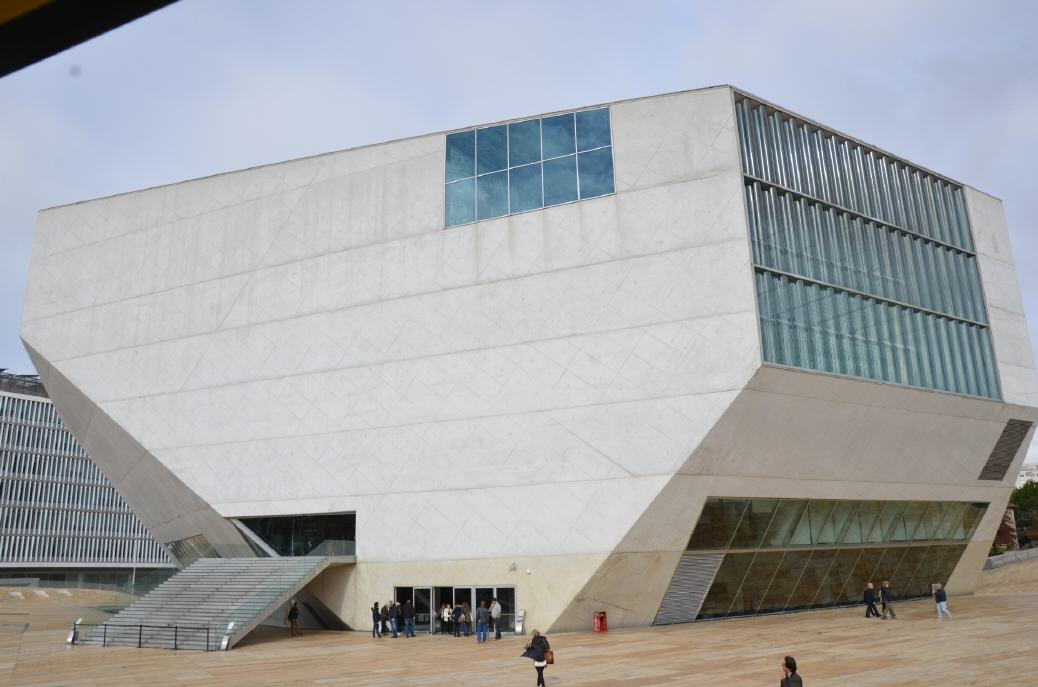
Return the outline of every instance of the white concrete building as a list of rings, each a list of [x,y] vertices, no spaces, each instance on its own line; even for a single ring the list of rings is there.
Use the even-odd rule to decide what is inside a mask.
[[[45,210],[39,216],[22,326],[22,339],[66,422],[152,532],[183,564],[200,555],[252,556],[235,518],[280,552],[298,554],[324,539],[355,538],[357,563],[327,570],[308,589],[353,626],[366,627],[370,602],[396,594],[426,605],[498,594],[527,613],[527,626],[556,631],[590,626],[593,611],[608,610],[611,625],[641,625],[846,603],[869,578],[889,577],[904,596],[922,594],[937,580],[962,593],[974,586],[1038,417],[1038,381],[1000,200],[726,86],[714,87],[384,143]]]
[[[1032,481],[1038,482],[1038,464],[1034,464],[1026,463],[1021,466],[1016,482],[1015,487],[1019,488]]]

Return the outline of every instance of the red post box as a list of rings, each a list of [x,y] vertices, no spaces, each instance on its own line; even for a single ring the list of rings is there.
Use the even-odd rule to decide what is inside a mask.
[[[594,632],[607,632],[608,628],[607,613],[604,611],[593,612],[593,618]]]

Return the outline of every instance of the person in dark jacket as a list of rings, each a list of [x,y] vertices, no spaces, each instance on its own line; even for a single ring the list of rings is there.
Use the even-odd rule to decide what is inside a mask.
[[[403,605],[402,610],[402,615],[404,623],[404,637],[415,637],[414,628],[415,609],[410,599],[407,599]]]
[[[383,604],[380,611],[381,631],[383,635],[387,634],[389,631],[388,627],[389,615],[388,604]]]
[[[880,596],[882,607],[882,618],[886,619],[889,612],[891,619],[897,619],[897,617],[893,607],[893,594],[888,580],[883,580],[880,591]]]
[[[299,625],[299,620],[300,612],[297,601],[293,599],[285,620],[288,621],[290,625],[290,636],[301,636],[302,634]]]
[[[864,591],[864,602],[867,607],[865,618],[879,618],[880,614],[876,606],[876,597],[873,584],[874,583],[868,582]]]
[[[801,678],[797,673],[797,667],[796,660],[790,656],[785,656],[782,665],[782,678],[780,682],[780,687],[802,687],[803,683]]]
[[[399,634],[402,620],[401,617],[401,608],[399,603],[392,602],[389,609],[389,617],[391,629],[391,638],[397,638]]]
[[[380,608],[378,602],[376,601],[371,609],[372,622],[373,622],[372,634],[373,638],[382,638],[380,627],[382,621]]]
[[[542,636],[539,630],[534,629],[531,635],[531,639],[522,655],[533,660],[535,669],[537,674],[537,680],[536,685],[539,687],[544,687],[545,683],[543,673],[547,664],[545,652],[550,650],[550,645],[546,637]]]
[[[462,620],[463,616],[463,612],[461,604],[457,603],[454,607],[452,614],[453,622],[453,633],[455,637],[459,637],[461,633]]]
[[[937,609],[937,619],[942,620],[942,614],[947,615],[948,619],[952,620],[952,615],[949,610],[947,602],[947,594],[943,587],[939,582],[934,585],[934,597]]]

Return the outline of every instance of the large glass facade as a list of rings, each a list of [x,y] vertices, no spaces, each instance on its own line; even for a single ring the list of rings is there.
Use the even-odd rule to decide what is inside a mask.
[[[609,108],[599,108],[448,134],[446,139],[445,202],[445,226],[449,227],[614,193],[611,131]]]
[[[173,566],[167,555],[63,424],[40,382],[34,378],[0,373],[0,565],[23,564],[27,567],[39,564],[56,569],[87,565],[98,568],[159,567]]]
[[[355,513],[343,513],[341,514],[326,514],[239,518],[241,522],[271,547],[278,554],[284,556],[328,555],[353,555],[352,545],[355,540]]]
[[[1001,398],[977,263],[962,187],[741,95],[737,103],[747,211],[755,272],[764,359],[771,363],[982,397]]]
[[[707,502],[689,542],[687,553],[724,551],[725,555],[698,615],[701,619],[787,611],[859,603],[865,583],[889,580],[898,598],[926,596],[934,582],[946,582],[985,511],[988,504],[956,502],[759,499],[710,498]]]

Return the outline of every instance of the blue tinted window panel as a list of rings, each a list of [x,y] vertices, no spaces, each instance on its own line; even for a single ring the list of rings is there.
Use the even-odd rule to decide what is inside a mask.
[[[477,174],[485,174],[508,168],[508,162],[507,127],[504,125],[476,130],[476,139]]]
[[[509,151],[509,166],[514,167],[541,161],[541,143],[540,120],[531,120],[508,125]]]
[[[584,151],[611,145],[609,108],[601,108],[595,110],[576,112],[576,137],[578,151]]]
[[[611,146],[584,153],[578,154],[578,163],[581,198],[590,198],[614,193],[612,151]]]
[[[475,221],[475,179],[472,178],[455,182],[447,185],[445,198],[446,214],[445,220],[447,228],[469,223]]]
[[[475,172],[475,131],[467,131],[447,135],[446,140],[446,182],[450,182],[474,176]]]
[[[508,175],[506,171],[477,177],[476,182],[476,212],[478,221],[502,216],[508,214]]]
[[[544,188],[544,206],[550,206],[570,202],[578,199],[578,191],[576,161],[576,155],[564,157],[543,162]]]
[[[510,212],[514,213],[537,209],[543,207],[541,164],[532,164],[521,167],[514,168],[509,171],[510,177],[509,189],[510,197]]]
[[[543,147],[543,155],[545,159],[567,155],[575,153],[574,114],[565,114],[541,119]]]
[[[757,283],[763,350],[766,361],[782,365],[887,381],[963,394],[1000,398],[988,330],[971,324],[892,304],[786,276],[758,270]]]

